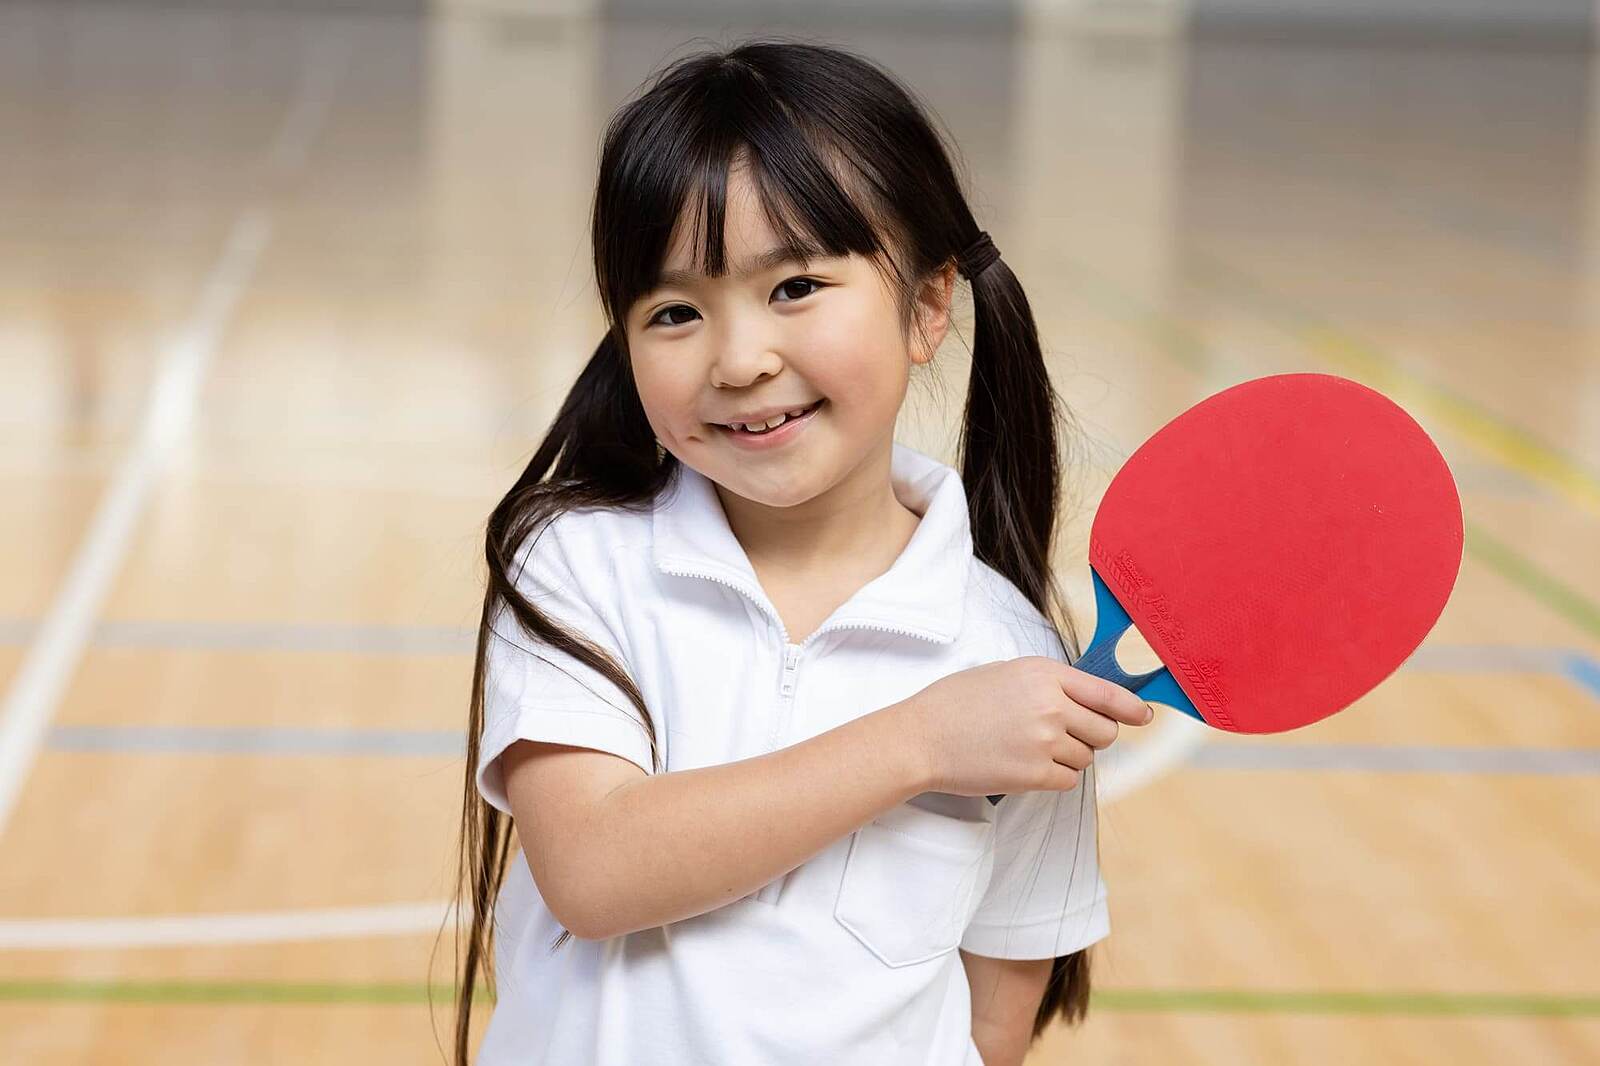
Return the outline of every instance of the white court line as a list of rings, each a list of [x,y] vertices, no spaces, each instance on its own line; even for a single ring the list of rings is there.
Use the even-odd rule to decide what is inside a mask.
[[[339,37],[324,37],[313,44],[295,97],[267,154],[267,169],[279,177],[297,173],[306,164],[311,145],[325,124],[326,116],[350,51],[349,42]]]
[[[428,934],[437,933],[453,912],[452,902],[440,902],[343,908],[204,915],[162,915],[126,918],[0,919],[0,950],[120,949],[154,947],[239,945]],[[1186,760],[1204,741],[1209,728],[1179,712],[1162,710],[1148,739],[1134,747],[1112,747],[1104,753],[1097,796],[1101,808],[1144,786]]]
[[[0,949],[88,949],[158,947],[192,945],[239,945],[406,935],[437,930],[449,918],[450,905],[442,904],[401,904],[347,908],[199,915],[152,916],[133,918],[0,920]]]
[[[270,214],[260,207],[249,207],[233,222],[222,253],[203,281],[198,302],[161,354],[136,439],[118,467],[99,504],[61,586],[28,647],[0,711],[0,839],[66,687],[92,635],[99,611],[125,556],[150,490],[191,422],[203,374],[272,234]],[[270,178],[283,179],[302,166],[324,119],[349,48],[339,39],[323,38],[312,46],[300,82],[264,158],[263,169]]]
[[[162,353],[138,433],[99,504],[62,585],[33,637],[0,711],[0,838],[59,702],[93,630],[99,611],[123,560],[150,489],[191,420],[202,376],[270,235],[270,222],[264,211],[249,210],[233,224],[222,254],[208,275],[195,308]]]

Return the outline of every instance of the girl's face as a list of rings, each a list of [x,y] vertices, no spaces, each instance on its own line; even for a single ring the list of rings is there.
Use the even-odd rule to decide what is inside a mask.
[[[820,496],[876,455],[887,466],[896,418],[906,393],[911,364],[928,362],[946,332],[953,268],[936,277],[916,303],[928,340],[902,338],[895,296],[869,260],[859,255],[814,258],[807,263],[762,261],[779,244],[764,217],[745,168],[736,166],[729,173],[725,230],[727,273],[715,279],[693,273],[688,227],[680,224],[670,243],[659,286],[629,308],[626,327],[635,383],[651,427],[666,451],[729,491],[758,504],[786,508]],[[804,413],[762,436],[729,426],[797,411]]]

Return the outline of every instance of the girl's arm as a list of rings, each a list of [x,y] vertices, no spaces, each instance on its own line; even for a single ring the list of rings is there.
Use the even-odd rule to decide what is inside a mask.
[[[958,949],[968,978],[972,1005],[971,1020],[972,1036],[985,1066],[1022,1066],[1033,1040],[1032,1029],[1054,962],[1052,958],[1020,960],[993,958]]]
[[[901,702],[870,713],[806,741],[756,757],[710,767],[651,775],[621,757],[588,749],[518,740],[504,754],[506,794],[532,875],[551,912],[575,937],[603,939],[699,915],[745,896],[795,868],[879,814],[930,788],[933,780],[927,754],[914,742],[917,732]]]

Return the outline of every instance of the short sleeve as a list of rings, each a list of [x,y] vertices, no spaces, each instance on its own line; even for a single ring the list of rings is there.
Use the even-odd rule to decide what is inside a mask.
[[[1054,958],[1076,952],[1110,934],[1106,890],[1098,865],[1094,769],[1092,764],[1071,791],[1031,791],[1005,796],[995,808],[995,864],[988,888],[960,943],[964,950],[987,957],[1014,959]]]
[[[1071,955],[1110,934],[1107,892],[1099,867],[1097,845],[1096,768],[1091,763],[1074,789],[1028,791],[1005,796],[995,808],[995,863],[989,886],[959,945],[973,954],[1005,959],[1042,959]],[[1069,658],[1057,635],[1040,621],[1026,628],[1019,654],[1047,655],[1065,663]]]
[[[584,747],[616,754],[651,772],[651,739],[632,701],[610,680],[575,657],[526,634],[504,606],[495,618],[485,655],[483,728],[479,739],[478,791],[491,805],[509,814],[500,756],[515,740],[524,739]],[[580,523],[567,521],[578,516],[567,513],[552,519],[526,541],[513,563],[516,586],[545,616],[600,648],[627,672],[629,666],[622,637],[622,622],[606,606],[616,581],[611,554],[603,545],[586,540]]]

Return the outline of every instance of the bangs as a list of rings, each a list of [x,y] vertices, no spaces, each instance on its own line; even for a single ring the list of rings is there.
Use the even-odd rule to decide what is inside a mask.
[[[855,253],[871,258],[882,252],[895,270],[888,245],[892,239],[873,223],[890,215],[870,190],[877,185],[840,147],[826,143],[815,127],[803,128],[792,119],[794,107],[775,96],[737,64],[705,84],[687,86],[681,94],[657,92],[624,108],[608,136],[594,218],[597,282],[611,322],[621,322],[634,302],[656,287],[674,234],[681,225],[688,231],[693,266],[710,278],[727,272],[725,232],[729,175],[739,166],[746,169],[762,211],[781,248],[798,260]]]

